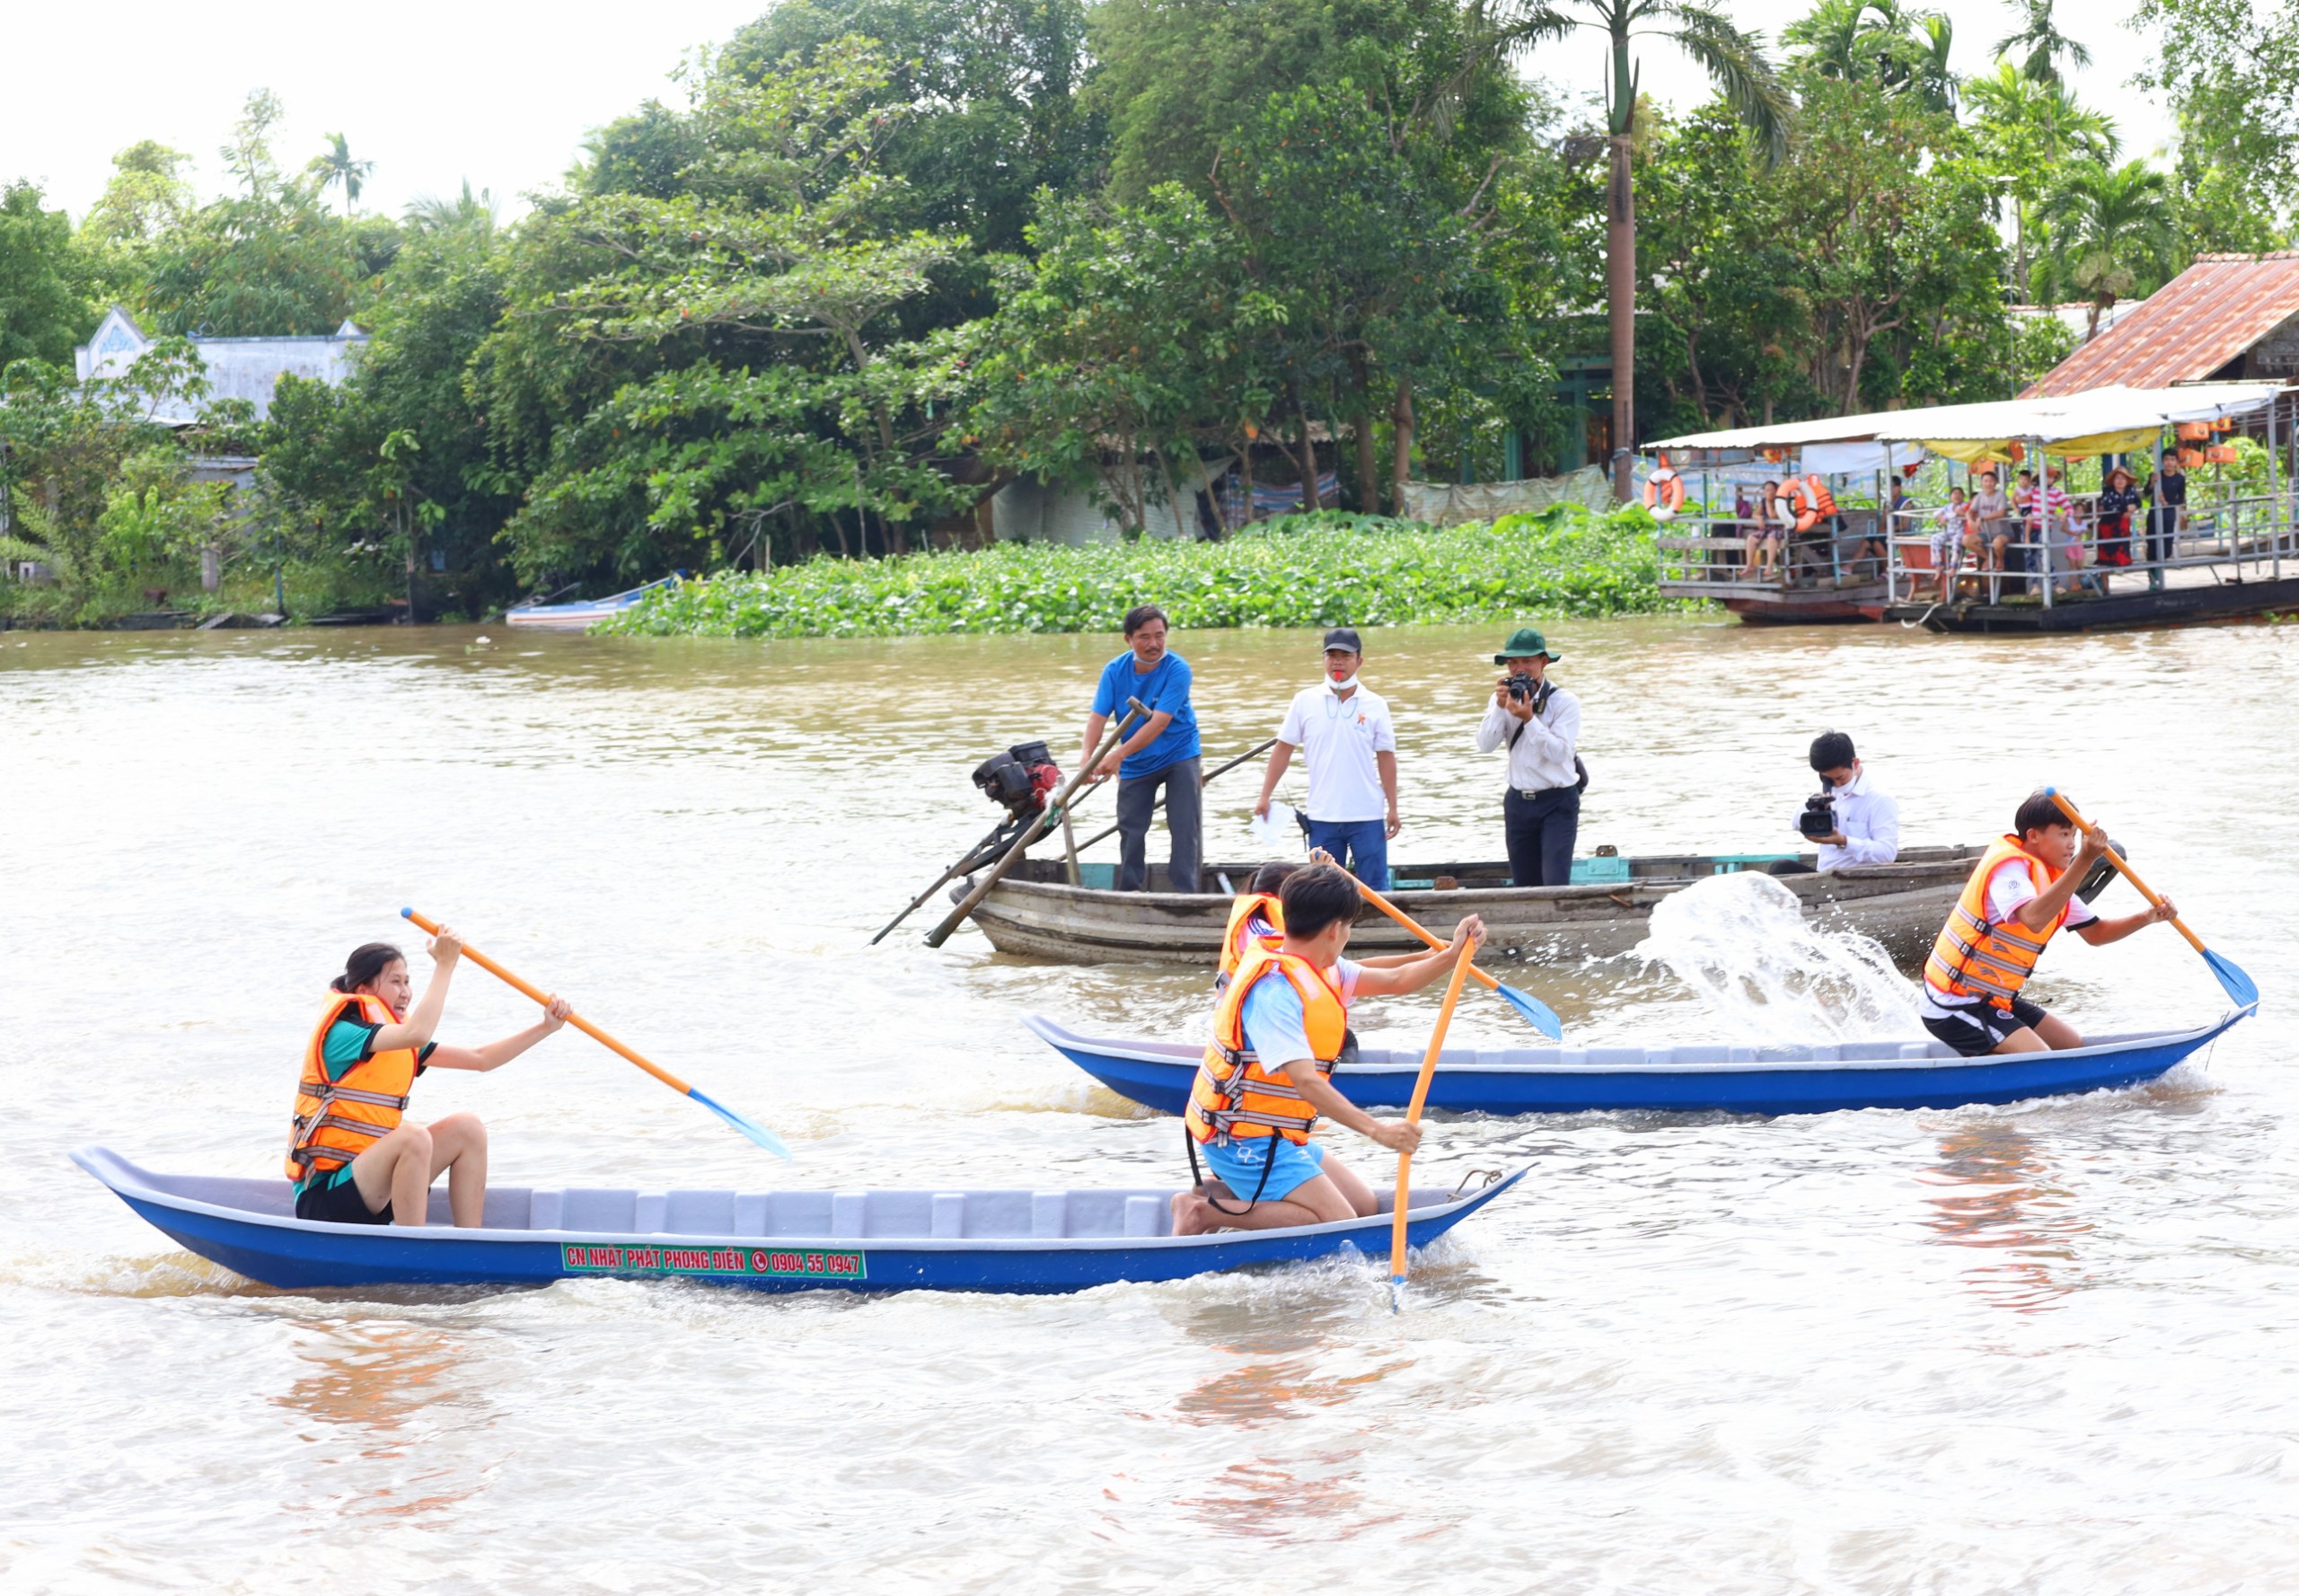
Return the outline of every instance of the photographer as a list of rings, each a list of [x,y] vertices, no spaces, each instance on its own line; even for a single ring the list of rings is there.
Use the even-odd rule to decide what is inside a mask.
[[[1899,842],[1899,820],[1897,801],[1881,792],[1866,774],[1848,735],[1833,730],[1815,739],[1810,749],[1810,763],[1823,783],[1823,792],[1808,798],[1792,824],[1802,837],[1819,844],[1819,869],[1824,872],[1847,865],[1882,864],[1895,861]]]
[[[1478,727],[1475,745],[1482,754],[1507,745],[1509,789],[1504,796],[1505,840],[1513,884],[1518,886],[1569,886],[1585,773],[1575,752],[1581,720],[1578,696],[1546,680],[1546,666],[1556,658],[1537,630],[1526,628],[1513,633],[1493,660],[1508,671],[1496,683],[1492,702]]]

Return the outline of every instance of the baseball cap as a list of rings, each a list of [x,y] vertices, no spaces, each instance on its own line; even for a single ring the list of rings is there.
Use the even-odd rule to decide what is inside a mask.
[[[1325,633],[1323,647],[1326,651],[1340,649],[1361,655],[1363,651],[1359,633],[1355,629],[1348,627],[1336,627]]]

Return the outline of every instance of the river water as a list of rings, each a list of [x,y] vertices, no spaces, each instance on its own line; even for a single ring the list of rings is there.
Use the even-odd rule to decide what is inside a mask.
[[[417,1113],[480,1112],[503,1182],[713,1186],[1136,1184],[1179,1177],[1178,1132],[1099,1089],[1020,1027],[1034,1010],[1120,1032],[1196,1034],[1209,1001],[1202,974],[1008,960],[969,931],[929,953],[921,917],[874,949],[869,933],[991,823],[966,772],[1009,740],[1049,736],[1067,766],[1105,638],[676,643],[427,631],[0,637],[0,1582],[11,1590],[1173,1591],[1247,1578],[1297,1588],[1575,1592],[2191,1592],[2299,1589],[2297,1055],[2277,1003],[2294,985],[2299,632],[2273,626],[2051,641],[1939,639],[1886,627],[1780,632],[1676,619],[1554,628],[1587,716],[1584,851],[1780,848],[1814,732],[1842,725],[1903,807],[1907,842],[1980,841],[2040,781],[2079,794],[2203,933],[2259,978],[2268,1011],[2154,1089],[2003,1108],[1777,1119],[1602,1115],[1438,1123],[1416,1173],[1530,1163],[1530,1179],[1434,1250],[1397,1315],[1370,1261],[1036,1300],[956,1295],[762,1298],[698,1285],[592,1279],[532,1292],[282,1295],[182,1254],[64,1160],[95,1141],[163,1169],[273,1174],[309,1010],[345,953],[415,904],[794,1143],[789,1169],[571,1030],[497,1074],[427,1076]],[[1407,824],[1397,859],[1498,855],[1499,764],[1468,747],[1501,628],[1374,632],[1364,677],[1396,711]],[[2224,1006],[2203,966],[2162,928],[2111,949],[2055,946],[2035,990],[2088,1029],[2199,1022]],[[1211,754],[1256,743],[1317,667],[1312,636],[1182,633]],[[1667,973],[1622,965],[1528,974],[1585,1041],[1713,1036],[1720,1024]],[[443,1034],[477,1041],[526,1023],[523,1001],[466,966]],[[1244,771],[1210,792],[1213,856],[1247,857]],[[1434,1010],[1427,997],[1366,1010],[1368,1040],[1415,1044]],[[1520,1041],[1505,1008],[1465,1001],[1457,1039]],[[1336,1154],[1379,1174],[1371,1147],[1339,1133]]]

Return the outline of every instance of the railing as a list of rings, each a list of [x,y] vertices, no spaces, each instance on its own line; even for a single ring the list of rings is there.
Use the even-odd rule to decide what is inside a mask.
[[[2073,498],[2084,530],[2079,538],[2068,533],[2066,516],[2053,516],[2047,533],[2020,514],[1982,523],[1980,561],[1976,565],[1960,535],[1949,546],[1948,592],[1943,592],[1933,547],[1940,507],[1903,510],[1892,516],[1888,603],[2036,602],[2043,607],[2110,595],[2118,580],[2163,587],[2167,574],[2233,566],[2238,576],[2257,566],[2279,578],[2285,559],[2299,560],[2299,536],[2295,535],[2291,504],[2271,495],[2223,497],[2178,508],[2174,525],[2157,533],[2154,506],[2144,504],[2131,515],[2128,532],[2101,533],[2093,495]],[[2112,548],[2127,556],[2126,563],[2101,563],[2101,555]],[[1999,560],[1995,545],[1998,536],[2005,539]]]
[[[1838,510],[1836,525],[1824,522],[1805,532],[1767,525],[1733,511],[1715,514],[1694,500],[1656,536],[1661,588],[1674,595],[1720,598],[1778,595],[1799,591],[1883,588],[1888,576],[1886,557],[1879,549],[1878,512],[1863,507]],[[1768,551],[1774,558],[1768,561],[1756,558]]]

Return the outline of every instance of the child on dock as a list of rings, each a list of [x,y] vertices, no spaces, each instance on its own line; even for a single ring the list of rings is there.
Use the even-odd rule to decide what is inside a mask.
[[[1216,1010],[1214,1034],[1195,1076],[1185,1120],[1193,1173],[1202,1149],[1212,1177],[1173,1198],[1173,1234],[1190,1236],[1224,1226],[1256,1230],[1331,1222],[1375,1213],[1379,1205],[1370,1185],[1309,1140],[1319,1116],[1326,1117],[1395,1151],[1417,1147],[1420,1129],[1407,1121],[1376,1121],[1341,1096],[1328,1079],[1346,1044],[1349,1004],[1357,997],[1411,993],[1447,976],[1459,948],[1483,939],[1483,921],[1469,915],[1457,927],[1452,944],[1378,968],[1341,957],[1361,901],[1357,881],[1335,866],[1313,864],[1292,872],[1281,891],[1283,934],[1278,945],[1250,943]]]

